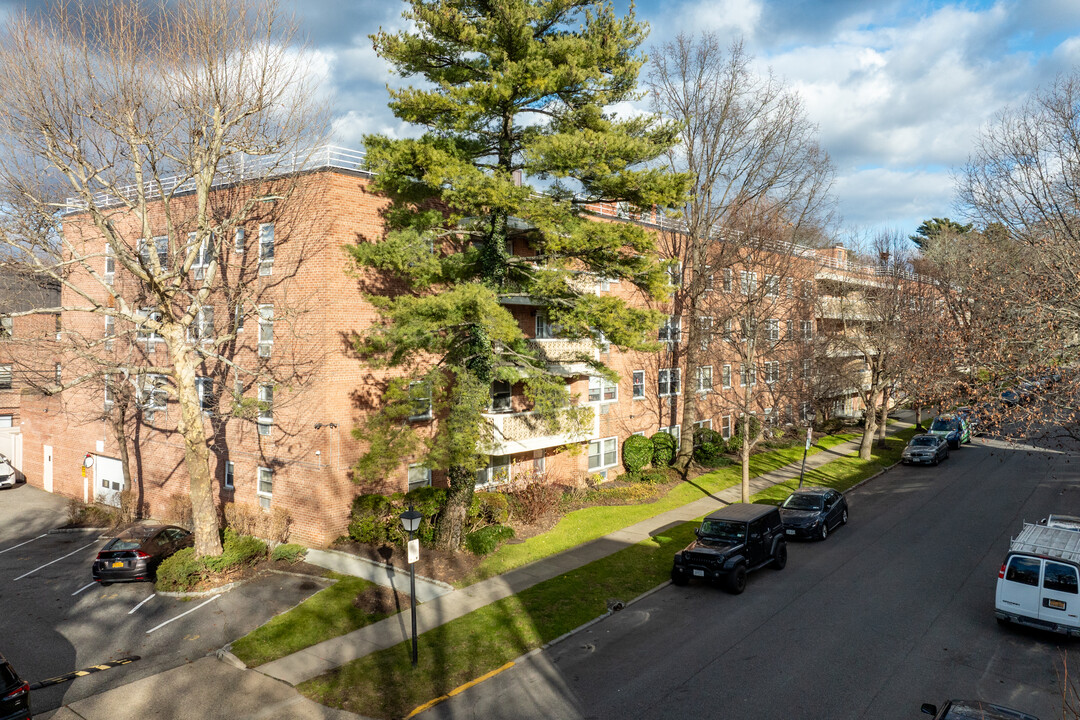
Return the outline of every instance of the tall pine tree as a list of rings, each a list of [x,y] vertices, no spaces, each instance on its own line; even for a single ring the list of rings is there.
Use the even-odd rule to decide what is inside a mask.
[[[674,128],[646,117],[618,119],[608,110],[613,104],[633,99],[647,27],[632,16],[617,17],[609,3],[588,0],[408,0],[404,15],[411,30],[372,35],[376,51],[402,76],[424,81],[418,86],[390,90],[390,107],[398,118],[426,129],[418,139],[365,138],[368,169],[375,173],[373,187],[391,198],[385,235],[350,248],[359,267],[390,274],[408,290],[390,297],[372,297],[385,320],[362,336],[357,348],[369,361],[402,368],[405,375],[387,390],[384,410],[356,431],[372,448],[357,464],[359,477],[379,478],[421,447],[407,420],[430,397],[437,430],[423,441],[423,464],[448,471],[448,501],[435,534],[440,547],[458,548],[478,469],[486,467],[493,437],[488,411],[494,381],[520,388],[536,419],[552,433],[584,428],[592,409],[573,406],[565,376],[556,374],[528,342],[504,301],[513,298],[532,304],[566,338],[597,338],[622,349],[646,349],[660,320],[654,312],[632,307],[614,296],[589,291],[599,277],[631,283],[649,298],[664,297],[667,279],[651,234],[636,224],[598,222],[588,217],[584,205],[607,200],[645,209],[675,205],[685,191],[686,178],[647,166],[675,140]],[[588,354],[577,359],[613,380],[614,374]],[[530,179],[545,184],[541,191],[529,185]]]

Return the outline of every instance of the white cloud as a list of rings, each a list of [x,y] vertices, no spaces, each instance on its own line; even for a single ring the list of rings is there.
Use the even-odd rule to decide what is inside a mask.
[[[955,208],[953,180],[947,171],[897,170],[885,168],[875,168],[842,173],[836,180],[834,190],[839,200],[839,211],[846,226],[858,228],[889,226],[910,233],[924,220],[931,217],[957,217],[958,213]]]

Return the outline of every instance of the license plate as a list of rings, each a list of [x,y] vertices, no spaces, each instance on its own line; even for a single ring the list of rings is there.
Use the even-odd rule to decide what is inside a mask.
[[[694,569],[693,571],[693,575],[697,577],[704,577],[704,571],[699,569]]]
[[[116,568],[122,568],[125,564],[121,561],[116,561],[112,563],[111,567]]]
[[[1048,607],[1053,609],[1066,610],[1066,603],[1063,601],[1055,599],[1048,599],[1047,604]]]
[[[792,529],[786,529],[786,531],[785,531],[787,535],[794,535],[795,533],[796,532]]]

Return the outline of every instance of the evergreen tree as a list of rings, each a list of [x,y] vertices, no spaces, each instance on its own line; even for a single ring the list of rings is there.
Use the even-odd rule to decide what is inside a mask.
[[[921,249],[925,249],[927,243],[938,237],[953,237],[964,235],[973,229],[973,224],[963,224],[955,222],[948,218],[933,218],[920,224],[915,233],[908,238]]]
[[[653,236],[638,224],[599,222],[589,218],[584,205],[604,201],[648,209],[673,205],[684,192],[686,178],[646,166],[674,141],[674,128],[649,118],[616,119],[607,108],[632,97],[643,58],[637,51],[648,30],[632,16],[616,17],[610,3],[589,0],[407,0],[408,31],[372,35],[375,49],[402,76],[423,80],[421,85],[389,90],[394,115],[426,130],[418,139],[365,138],[368,169],[374,172],[373,187],[391,197],[383,238],[366,238],[351,249],[358,266],[390,275],[407,290],[393,296],[371,297],[385,320],[363,335],[356,347],[368,361],[406,369],[406,375],[388,389],[383,410],[355,434],[371,444],[357,468],[360,478],[379,478],[420,449],[418,437],[404,420],[429,398],[437,424],[434,435],[424,438],[423,463],[448,472],[448,504],[437,529],[437,543],[446,549],[460,546],[462,524],[473,493],[476,471],[487,465],[494,436],[487,418],[493,381],[519,386],[535,417],[550,432],[583,432],[592,409],[573,407],[565,377],[554,373],[523,332],[504,301],[512,298],[531,305],[568,339],[594,338],[623,349],[646,349],[659,321],[656,313],[632,307],[613,295],[592,292],[596,279],[605,278],[630,283],[648,297],[664,297],[668,277],[656,256]],[[616,376],[587,353],[576,359],[612,380]],[[542,193],[520,179],[545,182]]]

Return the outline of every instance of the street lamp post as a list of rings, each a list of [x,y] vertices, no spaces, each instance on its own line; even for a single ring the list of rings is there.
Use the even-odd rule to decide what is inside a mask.
[[[416,668],[418,661],[417,630],[415,586],[415,563],[419,557],[419,540],[413,538],[413,534],[418,528],[423,515],[417,511],[410,505],[409,509],[400,515],[402,526],[409,535],[408,552],[408,561],[410,568],[410,597],[412,628],[412,666]]]

